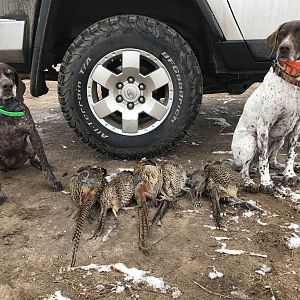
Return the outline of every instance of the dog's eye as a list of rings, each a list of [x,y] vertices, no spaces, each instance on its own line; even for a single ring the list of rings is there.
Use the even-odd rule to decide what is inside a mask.
[[[8,77],[13,77],[13,72],[11,70],[7,70],[3,73]]]

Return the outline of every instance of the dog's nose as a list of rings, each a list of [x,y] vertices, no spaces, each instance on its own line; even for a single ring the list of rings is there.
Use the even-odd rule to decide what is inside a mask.
[[[282,54],[286,54],[290,52],[291,48],[289,45],[285,44],[281,45],[280,45],[279,49]]]
[[[2,83],[2,87],[4,91],[11,91],[13,89],[13,85],[10,81],[6,81]]]

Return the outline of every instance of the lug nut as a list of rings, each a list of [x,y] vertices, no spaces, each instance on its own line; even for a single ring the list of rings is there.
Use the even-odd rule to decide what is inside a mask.
[[[116,100],[119,104],[120,103],[123,101],[123,97],[120,95],[119,94],[116,98]]]
[[[132,83],[136,80],[132,77],[128,77],[128,79],[127,79],[129,83]]]
[[[132,110],[134,107],[134,103],[130,102],[127,104],[127,108],[130,110]]]
[[[142,83],[140,84],[139,85],[139,89],[141,90],[145,90],[146,86]]]
[[[120,82],[116,84],[117,89],[122,89],[123,87],[123,83]]]
[[[138,102],[142,104],[145,103],[145,99],[146,100],[144,96],[140,96],[138,101],[140,101]]]

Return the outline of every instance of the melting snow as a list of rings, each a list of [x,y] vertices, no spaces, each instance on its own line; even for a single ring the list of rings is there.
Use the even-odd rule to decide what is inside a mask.
[[[266,266],[264,263],[260,269],[255,271],[256,273],[260,275],[265,276],[267,272],[268,273],[271,272],[271,267],[267,266]]]
[[[250,211],[243,212],[243,216],[249,218],[253,216],[254,214],[255,216],[255,212],[248,210]]]
[[[263,226],[266,226],[268,224],[264,222],[263,222],[259,219],[258,218],[257,223]]]
[[[214,121],[214,124],[220,126],[224,128],[227,127],[231,127],[231,123],[230,125],[226,120],[227,119],[221,118],[206,118],[206,120],[210,120]]]
[[[288,229],[294,230],[295,232],[299,232],[299,225],[297,224],[291,223],[288,227]]]
[[[177,287],[173,287],[171,288],[172,294],[172,298],[175,299],[179,298],[182,294],[182,293]]]
[[[208,228],[212,230],[217,230],[217,227],[215,226],[207,225],[203,225],[203,227]],[[221,228],[221,230],[226,231],[227,231],[229,230],[225,228]]]
[[[98,271],[99,272],[110,272],[111,270],[111,265],[104,265],[90,264],[90,265],[78,267],[79,268],[85,270],[89,270],[94,269]]]
[[[267,258],[267,255],[251,252],[247,252],[243,250],[227,249],[227,247],[226,243],[221,243],[221,249],[214,250],[216,251],[216,252],[225,254],[234,255],[239,255],[246,254],[252,256],[256,256],[264,258]]]
[[[158,289],[162,291],[163,292],[165,292],[165,284],[162,278],[152,277],[154,276],[145,276],[148,272],[134,268],[135,267],[131,268],[126,267],[123,263],[118,263],[114,265],[113,264],[113,268],[118,271],[123,273],[126,275],[125,278],[126,281],[131,281],[134,283],[146,283],[154,289]]]
[[[224,237],[214,237],[217,241],[225,240],[229,240],[232,238]]]
[[[67,297],[62,296],[61,291],[57,291],[47,299],[44,300],[72,300],[69,298],[65,298]]]
[[[61,192],[66,195],[70,194],[70,192],[63,190]]]
[[[298,235],[294,234],[292,235],[294,236],[289,238],[287,243],[289,248],[289,249],[293,249],[298,248],[300,247],[300,237]]]
[[[225,275],[221,272],[218,272],[214,266],[213,267],[213,272],[211,272],[208,274],[209,278],[214,279],[223,277]]]
[[[232,151],[225,151],[217,150],[219,151],[214,151],[211,153],[216,154],[232,154]]]

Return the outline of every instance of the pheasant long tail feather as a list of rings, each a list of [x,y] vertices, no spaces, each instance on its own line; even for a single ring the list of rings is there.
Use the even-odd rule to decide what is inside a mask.
[[[143,251],[147,252],[146,239],[147,241],[148,235],[148,230],[149,232],[148,223],[148,213],[147,204],[145,200],[144,201],[142,200],[138,205],[137,209],[138,215],[138,220],[139,240],[139,249],[141,249]]]
[[[93,235],[94,238],[96,238],[102,234],[104,227],[106,219],[107,213],[107,209],[106,205],[102,204],[101,207],[101,209],[98,221],[97,227]]]
[[[211,199],[211,203],[212,207],[213,215],[216,225],[216,227],[220,229],[221,225],[221,216],[220,201],[220,197],[219,195],[217,186],[211,181],[209,181],[207,186],[206,189],[207,192],[210,199]]]
[[[94,202],[91,201],[85,205],[82,206],[79,211],[76,220],[76,226],[72,240],[74,243],[73,253],[72,256],[71,267],[74,267],[76,260],[76,256],[78,249],[83,226],[91,211],[91,207],[93,206]]]

